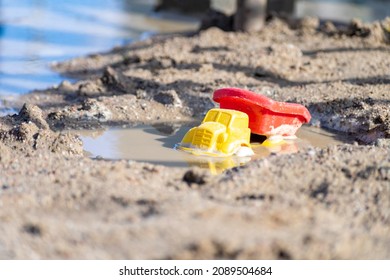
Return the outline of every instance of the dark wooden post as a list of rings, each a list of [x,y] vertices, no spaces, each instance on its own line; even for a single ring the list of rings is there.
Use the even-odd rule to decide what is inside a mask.
[[[175,9],[182,12],[187,13],[202,13],[207,11],[211,6],[211,0],[159,0],[155,8],[156,11],[165,10]]]
[[[267,0],[237,0],[236,5],[237,5],[236,12],[234,19],[234,30],[239,31],[253,32],[260,31],[264,25],[265,18],[266,14],[266,4]]]

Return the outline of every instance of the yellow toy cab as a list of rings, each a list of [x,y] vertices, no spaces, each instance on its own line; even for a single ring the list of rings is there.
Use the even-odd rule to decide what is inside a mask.
[[[246,113],[234,110],[214,108],[209,111],[200,125],[189,130],[186,134],[177,148],[196,155],[230,156],[232,155],[243,156],[250,156],[254,154],[250,145],[250,138],[251,132],[248,126],[249,122],[248,116]]]

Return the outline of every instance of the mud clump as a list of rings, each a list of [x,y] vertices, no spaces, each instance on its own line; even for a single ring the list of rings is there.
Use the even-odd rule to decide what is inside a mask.
[[[48,123],[46,121],[43,117],[43,115],[42,111],[39,107],[29,104],[24,104],[17,117],[18,122],[31,122],[35,124],[39,129],[48,129],[49,127]]]
[[[40,152],[49,151],[54,153],[58,153],[66,155],[81,155],[83,151],[81,140],[69,133],[57,133],[51,130],[43,115],[42,110],[37,106],[29,104],[25,104],[18,114],[6,117],[8,126],[0,127],[0,141],[4,151],[6,146],[15,150],[18,150],[24,153]],[[5,150],[5,156],[7,155]]]
[[[100,127],[102,123],[105,123],[111,119],[112,113],[103,103],[98,101],[94,99],[86,98],[79,104],[67,106],[63,109],[58,111],[52,112],[48,115],[48,120],[51,124],[56,130],[67,129],[75,129],[95,127]]]
[[[162,91],[158,93],[154,96],[154,100],[155,100],[160,103],[166,105],[171,105],[175,107],[181,107],[182,105],[182,103],[175,90],[169,90],[165,91]]]
[[[190,186],[195,185],[200,186],[206,184],[206,182],[210,181],[210,175],[207,171],[200,169],[190,169],[192,170],[188,170],[183,176],[183,181],[187,183],[189,187]]]
[[[367,37],[374,42],[380,42],[390,44],[389,30],[390,22],[390,18],[386,18],[381,22],[375,22],[371,24],[365,24],[361,21],[356,19],[352,20],[348,26],[343,33],[348,36]]]
[[[373,44],[390,44],[390,16],[381,21],[377,21],[370,23],[365,23],[358,19],[354,19],[347,23],[327,21],[322,21],[315,17],[305,17],[301,19],[288,19],[290,26],[296,30],[301,36],[309,36],[318,33],[322,33],[328,36],[343,38],[350,37],[363,38]]]
[[[337,99],[324,104],[318,103],[309,106],[310,111],[315,120],[320,120],[322,126],[345,132],[353,133],[356,135],[356,139],[366,144],[373,144],[377,139],[386,138],[390,138],[390,117],[388,100],[378,100],[370,98],[359,98],[351,99],[347,99]]]
[[[116,71],[112,68],[111,67],[107,67],[104,72],[102,77],[101,78],[102,83],[106,86],[110,87],[114,90],[121,92],[125,92],[129,89],[128,88],[126,81],[126,77],[121,73]]]

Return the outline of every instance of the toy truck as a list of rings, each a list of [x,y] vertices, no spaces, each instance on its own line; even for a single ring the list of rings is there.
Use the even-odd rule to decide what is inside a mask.
[[[235,88],[225,88],[214,91],[213,99],[220,104],[220,108],[211,109],[206,115],[201,125],[189,130],[177,148],[198,155],[202,154],[206,155],[225,156],[235,155],[240,156],[249,156],[253,155],[250,143],[250,137],[251,133],[267,136],[268,138],[264,143],[265,146],[280,143],[286,138],[294,138],[296,131],[300,128],[302,124],[310,121],[311,116],[308,110],[302,105],[293,103],[279,102],[273,100],[265,96],[246,90]]]

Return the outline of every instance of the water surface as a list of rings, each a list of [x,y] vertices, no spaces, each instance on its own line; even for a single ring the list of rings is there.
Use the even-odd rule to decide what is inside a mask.
[[[95,0],[78,1],[74,0],[61,1],[49,0],[45,1],[17,0],[0,0],[0,96],[22,94],[35,89],[41,89],[60,83],[63,78],[50,69],[50,62],[63,61],[74,57],[108,50],[117,45],[121,45],[147,37],[154,33],[171,32],[196,29],[198,24],[196,20],[190,17],[178,16],[173,17],[168,14],[157,15],[151,11],[155,1]]]
[[[252,142],[252,147],[256,155],[249,158],[230,157],[224,158],[191,155],[181,151],[175,150],[174,146],[181,141],[186,132],[193,126],[189,125],[172,124],[168,125],[157,124],[159,125],[149,126],[142,125],[134,127],[122,129],[115,129],[92,131],[88,130],[82,131],[75,131],[75,133],[80,135],[83,142],[86,153],[91,157],[97,157],[109,160],[125,159],[177,167],[183,167],[196,166],[208,169],[213,173],[219,173],[226,169],[242,165],[254,159],[258,159],[266,157],[272,154],[282,154],[295,153],[304,148],[311,147],[324,147],[349,142],[347,137],[319,128],[308,126],[304,126],[298,131],[296,140],[292,140],[270,147],[266,147],[258,143]]]

